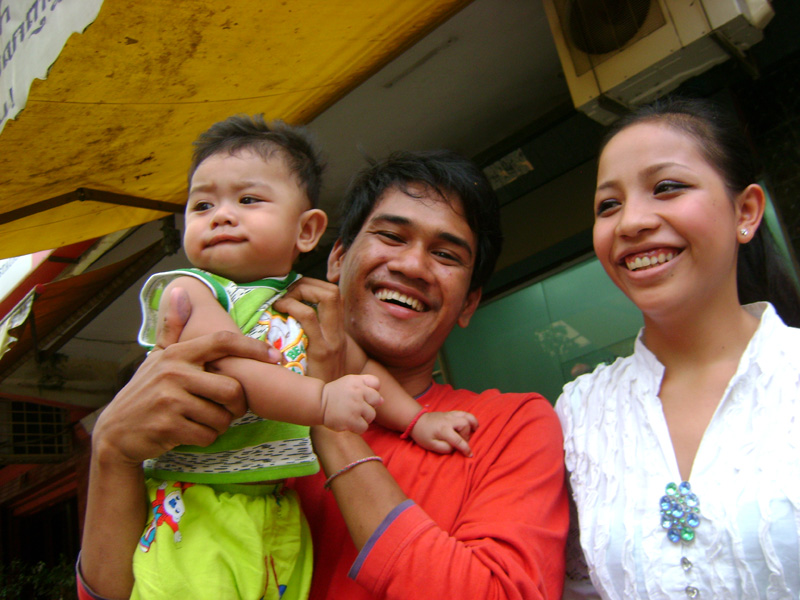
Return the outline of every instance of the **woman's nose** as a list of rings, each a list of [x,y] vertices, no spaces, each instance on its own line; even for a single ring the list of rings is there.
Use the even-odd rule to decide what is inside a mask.
[[[629,237],[633,237],[643,232],[657,228],[660,221],[657,214],[653,211],[647,199],[628,198],[623,204],[620,210],[616,230],[617,235]]]

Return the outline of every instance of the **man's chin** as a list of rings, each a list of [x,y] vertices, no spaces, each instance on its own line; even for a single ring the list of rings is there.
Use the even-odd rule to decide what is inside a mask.
[[[381,336],[371,336],[360,341],[356,340],[365,352],[372,358],[387,367],[393,367],[404,368],[420,366],[426,362],[425,351],[430,347],[421,340],[409,340],[405,343],[399,343],[404,337],[398,334],[392,335],[387,333]]]

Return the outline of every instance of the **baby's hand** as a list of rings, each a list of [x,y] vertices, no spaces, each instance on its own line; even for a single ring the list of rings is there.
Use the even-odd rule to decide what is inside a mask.
[[[472,432],[478,428],[478,421],[473,414],[462,411],[451,411],[449,412],[429,412],[421,415],[411,432],[411,436],[418,445],[428,450],[444,454],[449,453],[456,449],[468,457],[472,456],[472,452],[468,443]]]
[[[349,431],[360,434],[364,432],[376,416],[375,406],[380,405],[383,401],[378,391],[380,383],[378,378],[372,375],[358,374],[341,377],[324,385],[322,394],[323,414],[323,424],[334,431]]]

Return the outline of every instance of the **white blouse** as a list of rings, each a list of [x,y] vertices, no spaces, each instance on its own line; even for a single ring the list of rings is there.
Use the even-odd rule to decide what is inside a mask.
[[[566,385],[556,407],[565,436],[565,458],[579,518],[580,540],[593,585],[601,597],[610,599],[741,598],[776,599],[800,597],[800,329],[786,327],[767,302],[744,307],[762,321],[746,348],[700,443],[689,481],[699,503],[696,530],[684,524],[677,529],[695,533],[692,542],[671,542],[662,522],[661,502],[668,484],[682,482],[658,394],[664,368],[638,337],[633,355],[602,366]],[[691,513],[692,496],[677,494],[666,499],[668,516],[683,497],[685,517]],[[564,598],[581,596],[581,585],[567,579]]]

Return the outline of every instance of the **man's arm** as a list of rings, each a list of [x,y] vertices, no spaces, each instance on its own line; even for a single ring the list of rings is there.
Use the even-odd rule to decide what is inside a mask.
[[[443,529],[408,499],[389,471],[379,462],[366,462],[336,477],[330,486],[355,546],[361,552],[358,571],[351,575],[377,599],[407,599],[410,590],[421,590],[432,597],[533,598],[559,597],[563,583],[563,552],[568,520],[560,426],[550,406],[541,400],[528,402],[519,415],[513,415],[503,438],[484,456],[475,458],[486,473],[464,490],[459,520],[452,533]],[[345,338],[338,304],[338,293],[328,288],[331,284],[300,281],[308,285],[294,294],[317,305],[316,313],[290,295],[279,308],[303,322],[312,347],[324,345],[323,354],[334,354],[337,341],[343,352]],[[357,460],[375,454],[361,437],[312,428],[312,438],[326,474],[330,475]]]
[[[145,524],[147,503],[141,464],[144,459],[156,457],[179,444],[209,445],[227,427],[232,419],[242,415],[246,408],[243,391],[237,380],[204,371],[205,363],[230,355],[263,361],[277,361],[276,353],[262,342],[223,332],[172,345],[178,338],[191,310],[186,296],[177,291],[170,295],[170,308],[165,315],[157,347],[103,412],[93,431],[88,495],[82,544],[80,569],[85,582],[97,593],[108,598],[128,598],[133,585],[132,558]]]
[[[346,367],[348,337],[345,332],[337,286],[316,279],[304,278],[292,288],[287,296],[275,303],[276,308],[291,315],[302,324],[309,339],[309,373],[329,381],[342,376]],[[407,498],[388,471],[377,461],[362,464],[333,480],[331,487],[355,544],[360,549],[390,512]],[[360,436],[345,432],[337,434],[326,429],[314,427],[312,431],[312,441],[326,474],[330,475],[354,461],[375,454]],[[359,484],[367,480],[372,483],[366,493],[359,493]],[[349,494],[342,484],[347,480],[354,486]]]
[[[438,412],[420,414],[422,407],[381,364],[367,356],[354,340],[344,333],[338,308],[338,286],[311,278],[304,278],[292,288],[288,297],[280,300],[274,305],[277,309],[290,314],[306,328],[309,339],[315,339],[314,348],[309,351],[309,357],[316,362],[315,376],[328,381],[334,380],[345,373],[358,373],[374,375],[380,382],[380,391],[384,401],[376,410],[375,421],[384,427],[403,433],[417,419],[410,436],[421,447],[440,453],[447,453],[457,450],[470,457],[471,451],[468,441],[472,432],[479,426],[474,416],[462,411]]]
[[[459,472],[458,459],[451,458],[447,466],[427,473],[427,480],[416,486],[401,474],[425,465],[408,453],[392,452],[389,468],[409,488],[413,501],[419,491],[421,504],[407,504],[392,513],[373,534],[361,551],[349,575],[375,598],[398,600],[417,588],[434,597],[462,597],[494,599],[539,599],[560,597],[564,578],[564,545],[568,522],[560,428],[550,405],[533,394],[522,404],[517,394],[496,398],[498,404],[511,402],[513,407],[500,420],[482,412],[482,437],[475,440],[473,466],[467,473],[450,476],[448,471]],[[451,511],[441,508],[443,503],[456,507]],[[445,521],[438,520],[448,513]]]
[[[346,429],[362,433],[375,416],[373,405],[380,403],[380,395],[377,390],[378,382],[372,377],[354,376],[325,384],[319,379],[299,375],[278,365],[268,364],[232,356],[223,358],[207,366],[208,370],[235,378],[243,387],[250,410],[263,418],[302,425],[326,425],[338,430]],[[181,334],[180,341],[185,341],[217,331],[223,330],[242,335],[231,317],[213,296],[207,286],[193,277],[179,277],[166,286],[165,295],[175,288],[184,289],[189,296],[193,312]]]

